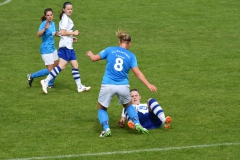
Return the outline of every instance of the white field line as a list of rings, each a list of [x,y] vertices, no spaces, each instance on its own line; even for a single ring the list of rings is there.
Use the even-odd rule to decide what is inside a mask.
[[[10,2],[12,0],[7,0],[1,3],[0,2],[0,6],[6,4]]]
[[[198,148],[205,148],[221,146],[229,146],[240,145],[240,142],[235,142],[237,143],[225,143],[209,144],[197,145],[189,146],[171,147],[164,148],[160,148],[144,149],[140,150],[122,151],[104,152],[95,153],[81,154],[62,155],[56,156],[51,156],[39,157],[25,158],[7,159],[10,160],[33,160],[50,159],[56,159],[56,158],[60,159],[65,158],[82,157],[100,156],[107,155],[127,154],[133,153],[144,152],[149,152],[164,151],[181,150],[185,149]]]

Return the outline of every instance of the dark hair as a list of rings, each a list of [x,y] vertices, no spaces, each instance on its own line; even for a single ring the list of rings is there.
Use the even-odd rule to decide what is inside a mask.
[[[63,8],[66,8],[66,5],[72,5],[72,3],[70,2],[66,2],[63,4]]]
[[[131,42],[131,36],[126,33],[125,31],[120,28],[119,28],[117,32],[116,31],[116,36],[119,38],[121,43],[124,42],[128,43]]]
[[[62,8],[65,9],[67,5],[72,5],[72,3],[70,2],[66,2],[64,3]],[[62,10],[59,16],[60,20],[61,19],[64,12],[63,10]]]
[[[42,23],[45,19],[46,21],[46,14],[49,10],[50,11],[53,13],[53,12],[52,8],[46,8],[44,11],[44,15],[41,17]]]
[[[135,89],[131,89],[130,92],[135,91],[137,91],[139,94],[139,91],[138,90],[134,88]]]

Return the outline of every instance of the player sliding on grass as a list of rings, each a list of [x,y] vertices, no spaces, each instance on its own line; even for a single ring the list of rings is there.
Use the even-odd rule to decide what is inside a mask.
[[[106,59],[106,67],[104,75],[102,79],[102,83],[98,99],[98,118],[104,130],[101,132],[100,137],[106,137],[111,136],[111,133],[109,125],[109,119],[107,111],[109,105],[113,97],[114,97],[116,94],[119,100],[119,104],[122,104],[130,118],[134,124],[137,131],[141,133],[148,133],[148,130],[142,127],[140,124],[137,113],[131,103],[131,98],[130,96],[128,75],[130,68],[138,78],[143,83],[153,92],[157,92],[157,88],[153,85],[149,83],[143,74],[138,67],[137,60],[134,54],[128,50],[131,45],[131,37],[122,30],[120,28],[116,33],[116,35],[119,39],[119,46],[108,47],[102,51],[98,54],[94,55],[91,51],[88,51],[86,55],[94,62],[99,60]]]
[[[130,92],[132,104],[137,111],[140,123],[144,128],[148,129],[152,129],[157,128],[163,125],[166,129],[170,128],[171,118],[170,116],[165,117],[163,110],[160,105],[156,100],[152,98],[148,99],[148,102],[143,104],[141,102],[140,104],[141,97],[138,90],[136,89],[132,89]],[[128,124],[127,122],[129,128],[135,129],[135,126],[131,119],[129,117],[125,110],[123,109],[121,118],[118,122],[118,126],[121,127],[123,127],[126,120],[127,118],[128,122]]]
[[[72,36],[76,36],[80,35],[78,30],[73,31],[74,27],[74,24],[70,17],[71,17],[73,9],[72,4],[69,2],[65,2],[63,5],[62,12],[60,16],[59,28],[61,33],[60,38],[61,38],[59,44],[58,56],[60,57],[58,66],[57,66],[51,70],[46,79],[42,80],[41,81],[42,89],[47,95],[47,89],[49,81],[54,78],[65,68],[69,61],[72,67],[72,75],[76,83],[78,92],[88,91],[91,87],[85,87],[81,82],[80,74],[78,68],[78,64],[75,52],[73,48],[73,42],[77,42],[77,39]]]

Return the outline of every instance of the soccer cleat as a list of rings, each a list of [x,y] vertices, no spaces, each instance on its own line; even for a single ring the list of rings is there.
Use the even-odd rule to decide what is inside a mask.
[[[135,126],[134,122],[130,121],[128,121],[128,124],[127,122],[129,128],[133,129],[139,132],[139,133],[148,134],[149,134],[149,132],[145,127],[144,129],[141,125],[137,124]]]
[[[28,74],[27,75],[28,84],[31,88],[32,84],[32,83],[34,79],[32,77],[31,79],[31,74],[30,73]]]
[[[139,133],[148,134],[149,134],[149,131],[145,128],[144,128],[140,125],[136,124],[138,125],[135,125],[135,130],[139,132]]]
[[[78,88],[78,91],[79,93],[90,90],[91,88],[92,87],[87,87],[83,85],[80,87],[82,88]]]
[[[48,88],[48,84],[43,80],[41,80],[40,83],[42,85],[42,89],[45,94],[47,94],[48,93],[47,88]]]
[[[134,127],[134,123],[132,121],[128,121],[127,125],[128,125],[129,128],[133,129]]]
[[[55,85],[48,85],[47,89],[48,88],[55,88]]]
[[[169,129],[170,128],[170,124],[172,120],[170,116],[167,116],[165,120],[165,121],[164,125],[166,129]]]
[[[102,131],[99,137],[110,137],[111,136],[111,132],[110,129],[105,130],[107,131]]]

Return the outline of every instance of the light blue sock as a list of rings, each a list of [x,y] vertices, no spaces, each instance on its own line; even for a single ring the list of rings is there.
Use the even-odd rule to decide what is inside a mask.
[[[127,113],[130,118],[130,121],[131,119],[134,123],[135,124],[140,124],[139,119],[139,118],[135,109],[131,104],[130,106],[129,106],[126,108],[125,109]]]
[[[98,117],[99,121],[102,126],[105,132],[106,130],[107,129],[109,128],[109,122],[108,124],[109,119],[107,111],[103,109],[99,109],[98,112]]]
[[[48,69],[44,69],[40,70],[32,74],[31,73],[31,78],[35,79],[33,78],[35,78],[44,76],[49,74],[49,73]],[[48,86],[52,86],[54,82],[55,78],[53,78],[50,82],[49,80]]]
[[[48,84],[48,86],[52,86],[54,82],[56,77],[52,79],[51,79]]]
[[[45,76],[49,74],[49,73],[48,69],[44,69],[40,70],[32,74],[31,73],[31,78],[34,78],[32,79],[39,77]]]

